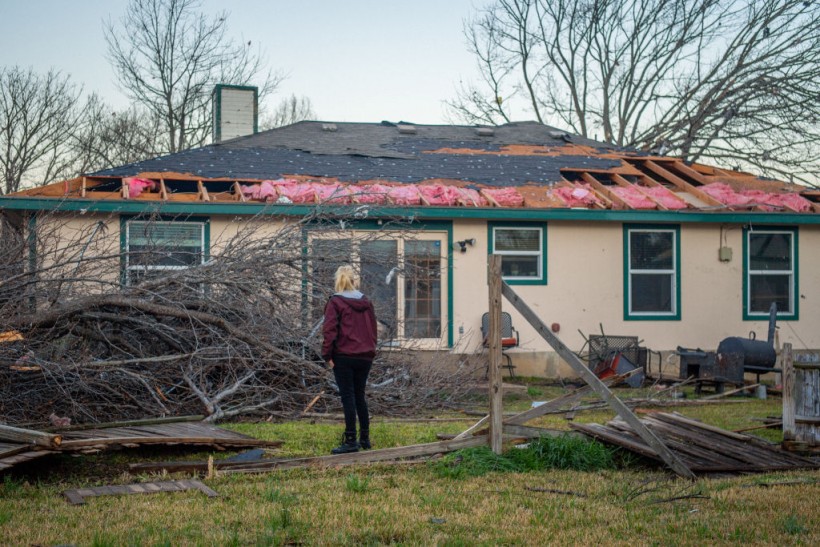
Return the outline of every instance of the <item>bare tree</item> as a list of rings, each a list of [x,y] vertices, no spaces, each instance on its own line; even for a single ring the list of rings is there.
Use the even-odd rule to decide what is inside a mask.
[[[75,158],[74,173],[87,173],[147,159],[161,154],[163,150],[161,146],[162,122],[154,113],[135,105],[123,111],[116,111],[107,104],[97,94],[92,94],[88,99],[84,109],[84,114],[74,133],[72,143],[72,153]]]
[[[282,78],[265,69],[261,56],[251,49],[251,42],[236,43],[227,33],[227,12],[221,12],[210,20],[199,11],[200,0],[131,0],[124,17],[116,23],[109,21],[104,28],[109,57],[117,74],[121,86],[131,99],[162,121],[164,137],[163,150],[171,153],[207,143],[211,132],[210,93],[216,83],[227,83],[241,85],[257,84],[261,97],[275,90]]]
[[[810,182],[820,166],[820,2],[796,0],[568,0],[498,0],[465,26],[465,34],[481,71],[483,82],[464,84],[448,106],[458,119],[474,123],[510,122],[518,107],[541,122],[557,125],[587,137],[666,154],[677,154],[688,160],[712,160],[724,165],[752,168],[760,173]]]
[[[47,183],[63,176],[70,171],[72,160],[66,153],[65,147],[80,115],[78,106],[79,91],[70,81],[69,77],[52,70],[43,75],[18,67],[0,68],[0,184],[0,193],[10,193],[19,190],[25,177],[36,177],[40,182]]]
[[[270,117],[264,119],[260,125],[260,129],[265,130],[289,125],[300,121],[314,119],[316,118],[316,114],[313,108],[310,98],[306,97],[298,97],[294,94],[289,97],[282,100]]]

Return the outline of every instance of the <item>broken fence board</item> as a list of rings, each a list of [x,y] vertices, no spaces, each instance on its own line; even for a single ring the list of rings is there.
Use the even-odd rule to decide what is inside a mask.
[[[287,469],[314,466],[339,466],[363,463],[372,463],[407,458],[419,457],[454,451],[460,449],[487,445],[489,439],[487,435],[483,435],[457,440],[449,440],[432,443],[357,452],[348,454],[279,460],[263,460],[256,462],[243,462],[245,466],[226,469],[223,473],[258,473],[278,469]]]
[[[508,418],[502,422],[506,425],[521,425],[533,419],[558,411],[567,405],[576,403],[584,397],[589,395],[592,391],[592,387],[587,385],[576,390],[549,401]],[[621,382],[640,371],[641,369],[637,368],[632,371],[605,379],[603,383],[608,386],[616,385]]]
[[[56,448],[60,446],[62,437],[59,435],[33,430],[14,427],[6,425],[0,425],[0,440],[33,445],[45,448]]]
[[[689,468],[685,466],[673,452],[667,448],[657,436],[644,426],[635,414],[602,383],[559,338],[552,333],[550,329],[508,285],[502,281],[502,293],[514,307],[524,318],[555,350],[563,360],[569,364],[596,393],[615,410],[617,414],[627,421],[646,443],[651,446],[666,464],[679,475],[693,480],[695,476]]]
[[[62,493],[71,504],[78,505],[85,503],[85,498],[112,495],[149,494],[160,492],[175,492],[189,490],[197,490],[209,497],[215,497],[219,494],[197,480],[169,481],[123,485],[114,485],[98,487],[67,490]]]

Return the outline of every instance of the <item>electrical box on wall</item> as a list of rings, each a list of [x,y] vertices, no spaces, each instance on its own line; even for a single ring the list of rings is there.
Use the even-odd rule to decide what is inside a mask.
[[[728,262],[732,260],[732,248],[728,247],[719,247],[719,260],[722,262]]]

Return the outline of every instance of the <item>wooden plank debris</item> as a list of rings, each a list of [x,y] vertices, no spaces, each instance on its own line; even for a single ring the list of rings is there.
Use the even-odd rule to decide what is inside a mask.
[[[617,398],[591,370],[585,366],[577,356],[570,350],[508,285],[502,281],[502,293],[527,322],[552,346],[563,360],[568,363],[595,392],[616,411],[619,416],[624,419],[670,468],[683,477],[694,479],[694,474],[673,452],[669,450],[657,436],[644,425],[621,400]]]
[[[64,491],[64,495],[71,504],[77,505],[84,504],[86,498],[109,495],[149,494],[160,492],[176,492],[190,490],[197,490],[209,497],[219,497],[218,493],[197,480],[174,480],[167,481],[121,485],[115,485],[99,487],[74,489]]]
[[[489,257],[488,264],[489,306],[489,317],[487,337],[487,344],[489,359],[489,395],[490,409],[489,414],[490,436],[490,445],[493,452],[499,456],[502,452],[502,436],[503,392],[501,388],[501,370],[502,354],[501,337],[502,305],[501,285],[502,257],[494,254]]]
[[[776,445],[755,437],[721,429],[674,413],[647,412],[642,420],[643,425],[653,431],[692,472],[700,473],[769,471],[808,468],[820,468],[820,462],[798,456],[781,449]],[[640,438],[624,420],[612,420],[605,425],[597,424],[569,424],[572,429],[647,457],[662,461],[657,452]]]
[[[482,435],[459,440],[448,440],[431,443],[364,451],[346,454],[291,459],[263,460],[255,462],[245,462],[244,466],[226,469],[223,473],[259,473],[279,469],[288,469],[319,466],[330,467],[369,463],[382,462],[411,458],[425,457],[450,452],[461,449],[487,445],[489,440],[488,435]]]
[[[237,432],[226,430],[209,423],[168,421],[162,419],[125,422],[129,426],[92,429],[81,429],[82,426],[73,426],[59,435],[48,434],[32,430],[20,430],[26,434],[19,434],[6,426],[7,436],[20,436],[22,440],[15,442],[0,442],[0,470],[7,469],[15,465],[50,454],[71,452],[90,453],[108,449],[125,447],[130,448],[145,445],[185,445],[208,446],[218,449],[260,447],[276,447],[281,445],[283,441],[272,441],[257,439]],[[58,445],[40,446],[25,439],[46,439],[58,436],[62,440]]]
[[[0,425],[0,440],[24,444],[28,444],[45,448],[56,448],[60,446],[62,439],[61,435],[46,433],[39,431],[14,427],[6,425]]]

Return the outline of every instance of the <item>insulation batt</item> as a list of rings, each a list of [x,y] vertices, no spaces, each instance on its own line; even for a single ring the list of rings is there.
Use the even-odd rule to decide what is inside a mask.
[[[613,193],[619,197],[630,207],[634,209],[655,209],[656,205],[653,201],[636,188],[631,186],[629,187],[623,186],[613,186],[609,188]]]
[[[388,194],[390,190],[390,187],[378,184],[371,184],[373,185],[355,186],[351,186],[350,189],[352,192],[352,197],[355,202],[363,204],[385,204],[388,200]]]
[[[716,182],[703,186],[703,191],[722,202],[728,206],[741,206],[758,205],[765,210],[770,211],[786,208],[799,212],[807,212],[811,210],[811,203],[797,193],[771,193],[758,190],[747,190],[740,192],[736,192],[728,184]]]
[[[592,191],[582,185],[576,187],[570,186],[565,186],[553,189],[551,193],[559,197],[570,207],[586,207],[593,206],[599,202]]]
[[[421,202],[421,197],[417,187],[413,186],[395,186],[390,189],[388,196],[392,202],[398,205],[419,205]]]
[[[524,200],[520,193],[514,188],[498,188],[496,189],[482,189],[483,192],[497,202],[499,206],[516,207],[523,206]]]
[[[346,187],[339,184],[322,184],[312,183],[312,187],[315,193],[317,202],[331,203],[336,204],[349,204],[351,201],[350,191]]]
[[[281,196],[288,198],[293,203],[302,204],[307,203],[311,203],[315,201],[316,195],[314,188],[310,183],[299,183],[295,180],[291,179],[279,179],[271,182],[276,188]]]
[[[157,188],[157,183],[151,180],[134,177],[122,179],[127,184],[128,188],[129,198],[134,198],[139,196],[145,189],[154,190]]]
[[[273,201],[278,198],[278,194],[276,188],[271,181],[264,181],[257,185],[241,185],[240,187],[243,194],[244,195],[249,198],[263,201]]]
[[[451,206],[455,205],[460,196],[460,195],[456,187],[441,185],[421,185],[417,188],[421,194],[430,205]]]
[[[459,194],[458,203],[466,206],[485,207],[489,205],[488,201],[476,190],[471,188],[456,188]]]
[[[643,187],[642,190],[653,198],[666,208],[671,210],[688,208],[686,202],[677,196],[670,190],[663,186],[655,186],[653,187]]]

